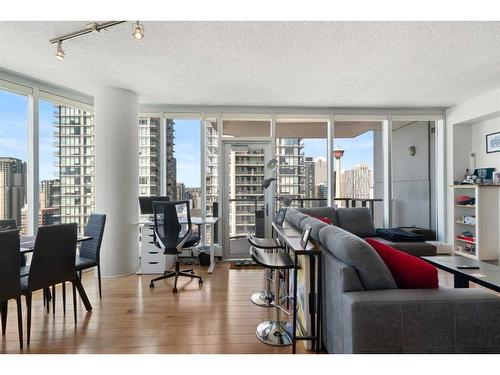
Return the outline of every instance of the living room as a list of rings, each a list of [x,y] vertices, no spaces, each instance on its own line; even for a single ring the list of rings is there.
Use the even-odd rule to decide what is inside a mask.
[[[80,4],[81,15],[56,6],[35,6],[26,13],[15,4],[0,19],[0,226],[0,299],[2,322],[0,361],[33,358],[27,354],[72,354],[76,364],[87,354],[155,354],[152,364],[159,369],[168,361],[185,368],[186,358],[164,354],[192,354],[193,366],[206,367],[209,359],[199,354],[236,354],[234,365],[259,358],[242,354],[274,354],[269,363],[306,365],[312,359],[350,366],[360,354],[401,354],[396,361],[441,361],[425,354],[453,354],[462,365],[471,354],[500,354],[500,75],[498,71],[500,22],[493,19],[495,12],[476,13],[478,7],[421,9],[390,4],[397,14],[386,17],[372,3],[356,17],[355,4],[338,8],[339,15],[327,20],[332,8],[294,3],[287,11],[268,3],[270,17],[262,17],[260,2],[237,10],[232,3],[210,8],[207,4],[148,7],[139,11],[125,1],[122,12],[90,1]],[[318,356],[312,354],[356,354],[349,356]],[[384,360],[384,356],[372,356],[368,361]],[[117,361],[105,356],[106,366]]]

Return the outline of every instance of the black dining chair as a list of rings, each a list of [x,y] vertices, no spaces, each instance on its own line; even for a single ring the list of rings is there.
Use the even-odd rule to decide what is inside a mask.
[[[172,202],[159,201],[153,202],[155,245],[163,250],[165,255],[176,255],[175,271],[165,271],[164,275],[151,280],[150,284],[150,288],[154,288],[154,282],[169,278],[174,277],[174,285],[173,292],[177,294],[177,281],[179,276],[198,279],[200,287],[204,282],[200,276],[194,275],[193,269],[180,270],[180,261],[178,256],[185,249],[196,246],[200,240],[199,226],[198,233],[193,233],[189,205],[189,201],[170,201]],[[181,224],[179,220],[178,211],[186,213],[186,222]]]
[[[16,299],[17,306],[18,324],[19,339],[20,349],[23,349],[23,337],[21,296],[20,269],[20,259],[19,255],[20,249],[20,239],[18,229],[13,230],[5,230],[0,232],[0,242],[1,246],[0,255],[0,296],[2,336],[5,335],[8,309],[8,301],[11,299]]]
[[[101,278],[100,259],[100,252],[104,231],[106,220],[106,214],[91,214],[84,231],[84,236],[92,237],[92,240],[84,241],[80,244],[80,251],[76,258],[76,269],[79,273],[80,279],[81,281],[82,270],[97,267],[97,271],[99,292],[99,297],[102,298]]]
[[[71,223],[69,224],[63,224],[44,226],[39,228],[36,236],[30,270],[28,276],[21,277],[21,289],[26,298],[27,310],[27,344],[30,345],[31,325],[32,295],[34,291],[46,289],[52,286],[69,281],[73,283],[73,297],[74,319],[76,325],[77,319],[76,285],[81,285],[76,270],[75,262],[76,254],[77,232],[77,223]],[[55,300],[55,292],[51,297]]]
[[[4,219],[0,220],[0,233],[1,231],[10,230],[14,230],[18,229],[15,219]],[[22,267],[21,271],[21,275],[22,273],[27,271],[26,262],[26,257],[24,254],[20,254],[20,266]]]

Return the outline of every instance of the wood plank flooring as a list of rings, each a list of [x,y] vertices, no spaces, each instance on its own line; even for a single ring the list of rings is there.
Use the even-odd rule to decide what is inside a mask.
[[[273,310],[255,306],[248,297],[263,286],[263,270],[256,269],[229,270],[229,263],[218,263],[213,274],[206,274],[206,268],[196,268],[196,273],[204,277],[204,285],[200,288],[196,280],[179,279],[179,294],[172,294],[172,280],[158,282],[153,290],[149,288],[150,275],[139,276],[135,275],[114,279],[103,279],[103,299],[99,300],[96,279],[93,272],[85,273],[83,282],[94,309],[88,314],[80,301],[78,305],[78,322],[76,326],[73,321],[71,290],[68,286],[66,316],[62,310],[61,287],[57,287],[56,312],[47,314],[42,304],[41,293],[34,294],[31,346],[21,353],[260,353],[291,353],[291,347],[278,348],[261,343],[255,335],[256,326],[261,322],[273,318]],[[15,301],[10,301],[6,335],[0,338],[0,353],[19,353]],[[451,275],[440,271],[440,283],[451,288],[454,282]],[[24,328],[26,323],[26,310],[23,299]],[[307,353],[301,344],[297,345],[300,353]]]

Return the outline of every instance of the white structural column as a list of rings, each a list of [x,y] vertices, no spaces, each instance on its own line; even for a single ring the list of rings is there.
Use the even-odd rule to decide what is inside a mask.
[[[101,267],[103,277],[118,277],[136,272],[139,267],[139,259],[137,225],[132,224],[138,221],[138,193],[139,189],[138,168],[138,139],[139,133],[138,120],[138,96],[134,93],[127,90],[115,88],[101,88],[96,93],[94,101],[95,115],[95,181],[96,213],[103,213],[107,215],[105,231],[101,251]]]

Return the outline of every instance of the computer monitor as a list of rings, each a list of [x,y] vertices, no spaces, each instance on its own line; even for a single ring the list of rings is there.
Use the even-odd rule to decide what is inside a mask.
[[[140,211],[141,215],[153,215],[153,202],[156,201],[169,201],[169,197],[167,196],[151,196],[147,197],[139,197]]]

